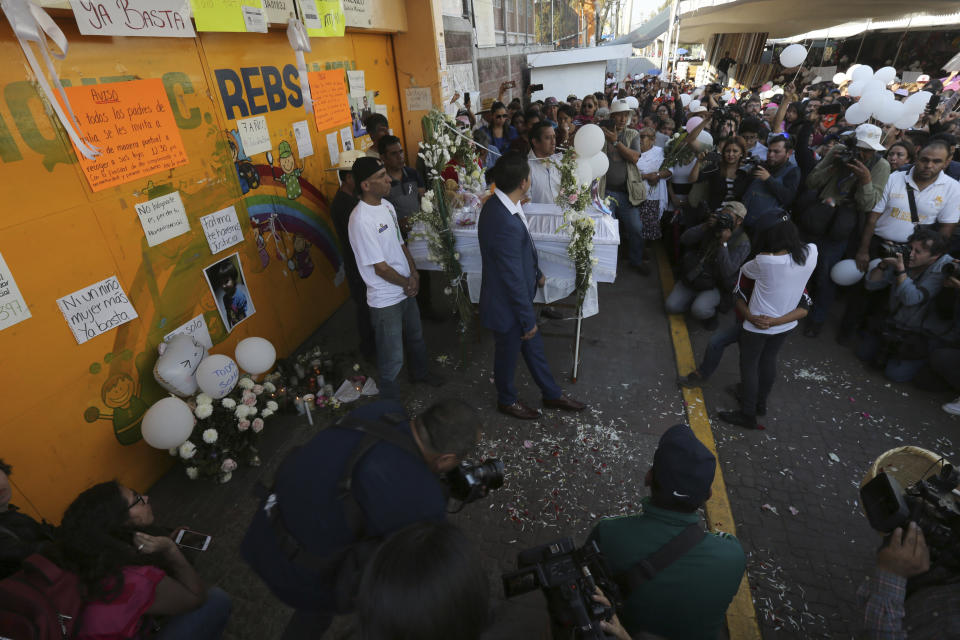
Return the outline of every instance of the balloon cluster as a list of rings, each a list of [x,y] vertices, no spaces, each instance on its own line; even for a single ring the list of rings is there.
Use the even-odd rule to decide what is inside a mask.
[[[141,428],[143,438],[150,446],[161,449],[169,449],[180,445],[190,437],[195,423],[194,415],[189,405],[180,398],[192,396],[199,390],[215,399],[223,398],[233,390],[239,379],[241,369],[253,375],[258,375],[271,369],[276,359],[276,350],[268,340],[258,337],[246,338],[238,343],[234,354],[236,361],[228,356],[219,354],[211,355],[192,336],[181,334],[173,337],[159,347],[160,355],[153,371],[155,379],[163,388],[180,397],[167,397],[153,404],[144,415]]]
[[[929,91],[920,91],[910,95],[905,101],[899,102],[893,93],[886,86],[896,80],[896,69],[889,66],[881,68],[875,72],[870,66],[857,64],[851,66],[846,73],[837,73],[832,80],[837,84],[849,81],[847,91],[850,96],[858,97],[859,101],[848,108],[844,116],[848,123],[856,125],[865,122],[872,117],[885,124],[889,124],[900,129],[910,128],[918,121],[931,96]]]
[[[856,261],[852,259],[848,259],[837,262],[833,267],[830,274],[831,278],[837,285],[844,286],[849,286],[855,284],[863,278],[881,262],[881,258],[876,258],[870,262],[866,272],[860,271],[857,266]]]
[[[577,183],[588,185],[594,180],[605,175],[609,167],[609,159],[603,149],[605,141],[604,131],[596,124],[586,124],[579,129],[575,135],[574,142],[574,147],[577,153],[576,168]]]

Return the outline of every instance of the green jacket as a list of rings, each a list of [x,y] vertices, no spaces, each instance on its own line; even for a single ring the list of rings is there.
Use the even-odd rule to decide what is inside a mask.
[[[647,196],[647,190],[645,181],[642,178],[636,163],[632,163],[626,162],[628,198],[631,204],[637,206],[646,200]],[[618,140],[628,147],[639,134],[637,130],[626,127],[618,136]],[[599,180],[599,193],[601,198],[605,198],[606,178],[606,174]],[[619,153],[615,149],[613,153]]]
[[[864,213],[871,212],[882,196],[891,171],[890,166],[886,159],[879,156],[871,169],[871,183],[865,186],[861,185],[854,175],[842,185],[838,185],[838,181],[843,175],[850,176],[848,172],[839,173],[834,158],[837,145],[829,151],[810,173],[806,181],[806,186],[820,193],[819,201],[831,198],[837,203],[844,199],[844,194],[855,184],[854,201],[858,212]]]
[[[733,536],[723,533],[708,533],[697,545],[631,594],[626,594],[620,621],[631,635],[644,631],[671,639],[694,640],[715,640],[724,622],[725,612],[738,589],[745,570],[745,556],[739,541]],[[701,520],[698,513],[684,513],[655,507],[648,498],[642,501],[643,514],[604,519],[596,525],[588,538],[596,541],[614,575],[624,571],[661,547],[690,524]]]

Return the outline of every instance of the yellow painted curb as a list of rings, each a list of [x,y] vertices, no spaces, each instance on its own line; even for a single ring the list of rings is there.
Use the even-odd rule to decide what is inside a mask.
[[[730,640],[758,640],[762,638],[758,624],[746,573],[727,611],[726,618]],[[712,494],[705,506],[708,527],[713,531],[722,531],[735,536],[736,530],[721,468],[719,463],[712,487]],[[699,388],[683,388],[683,394],[690,426],[699,440],[718,458],[716,446],[702,393]],[[696,369],[696,362],[683,315],[675,314],[667,316],[679,374],[686,375]],[[673,287],[672,271],[662,247],[658,246],[656,250],[663,295],[665,299]]]

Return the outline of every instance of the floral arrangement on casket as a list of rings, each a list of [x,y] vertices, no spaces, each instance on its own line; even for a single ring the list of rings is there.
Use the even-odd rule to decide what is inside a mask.
[[[594,220],[584,212],[593,200],[590,182],[584,182],[578,174],[577,162],[578,156],[574,148],[570,147],[563,154],[557,166],[561,176],[556,203],[564,213],[564,222],[560,228],[568,228],[571,236],[567,249],[568,256],[575,266],[575,290],[577,294],[577,306],[579,315],[587,292],[593,281],[592,275],[593,267],[599,261],[594,256],[593,238],[595,230]]]

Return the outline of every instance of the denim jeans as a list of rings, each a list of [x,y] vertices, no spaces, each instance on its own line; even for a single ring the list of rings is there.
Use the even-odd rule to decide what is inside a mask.
[[[733,323],[726,327],[715,332],[709,340],[703,360],[697,369],[704,380],[708,379],[715,371],[721,360],[723,353],[727,346],[737,343],[741,328],[741,322],[735,318]]]
[[[673,314],[685,313],[689,309],[693,317],[700,320],[706,320],[713,317],[716,313],[716,309],[721,300],[721,295],[717,288],[700,291],[691,288],[678,279],[665,302],[666,313]]]
[[[926,359],[916,360],[905,360],[891,357],[886,363],[884,369],[884,375],[893,382],[907,382],[913,380],[924,367],[927,361]],[[882,345],[880,337],[873,332],[865,331],[860,333],[861,339],[855,350],[855,354],[862,360],[869,363],[874,362],[880,351]]]
[[[231,612],[231,601],[229,595],[219,587],[212,587],[208,590],[206,602],[195,610],[182,614],[170,617],[163,626],[157,636],[157,640],[178,640],[186,638],[201,640],[217,640],[222,636]]]
[[[614,216],[623,223],[623,227],[625,231],[628,250],[627,256],[630,263],[635,266],[642,266],[644,242],[642,234],[642,223],[638,206],[631,205],[627,193],[607,190],[605,195],[614,199],[616,203],[614,207]]]
[[[742,329],[740,333],[740,368],[742,389],[741,404],[741,411],[746,414],[756,416],[758,404],[765,404],[776,377],[776,363],[778,353],[790,331],[774,334],[759,333]]]
[[[369,309],[376,337],[377,358],[380,377],[380,388],[383,399],[400,399],[396,381],[403,364],[405,342],[410,361],[409,366],[412,380],[422,380],[428,375],[426,346],[423,338],[419,310],[415,298],[407,297],[402,301],[387,307]]]
[[[831,277],[831,270],[843,257],[847,244],[847,240],[835,241],[823,240],[816,243],[818,248],[818,261],[813,277],[815,284],[815,290],[813,294],[813,308],[810,315],[811,322],[822,325],[826,320],[835,298],[837,285],[833,281]],[[852,286],[863,286],[859,282]]]

